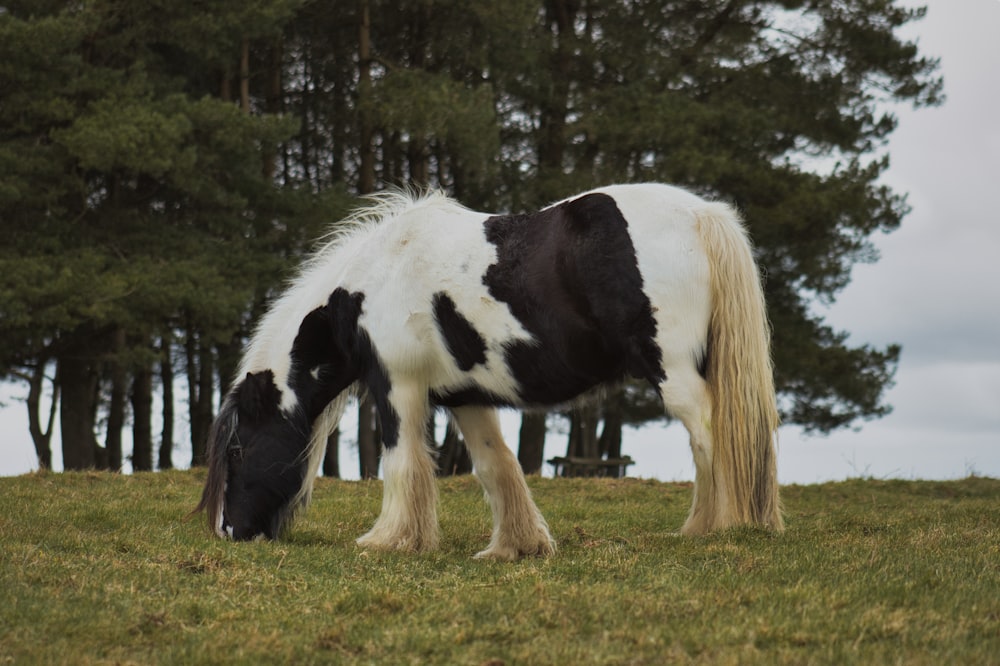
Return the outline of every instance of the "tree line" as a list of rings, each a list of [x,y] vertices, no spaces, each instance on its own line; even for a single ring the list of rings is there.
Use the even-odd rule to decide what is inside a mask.
[[[834,300],[855,263],[876,260],[869,236],[897,228],[907,211],[906,198],[878,181],[888,164],[884,141],[897,124],[886,103],[939,104],[942,98],[936,63],[897,33],[925,10],[900,7],[894,0],[509,0],[500,4],[465,0],[218,0],[209,13],[200,2],[137,3],[126,0],[0,0],[0,376],[26,385],[29,427],[41,467],[51,467],[52,432],[58,418],[64,468],[122,468],[122,431],[131,426],[133,469],[170,468],[178,436],[191,438],[194,465],[204,464],[206,435],[220,394],[225,394],[252,326],[312,242],[367,194],[389,186],[439,187],[474,209],[519,213],[600,184],[662,180],[735,203],[746,216],[765,275],[783,420],[822,433],[889,412],[882,395],[892,380],[900,347],[853,346],[810,309],[810,302]],[[570,413],[569,453],[618,456],[622,428],[659,415],[649,392],[631,384],[599,403]],[[523,416],[519,457],[528,472],[541,468],[546,416]],[[377,425],[367,402],[361,401],[358,438],[363,478],[377,473]],[[443,470],[467,469],[456,432],[440,444]],[[188,403],[189,432],[175,432],[174,404]],[[161,396],[163,432],[152,433],[154,393]],[[330,446],[326,472],[337,474],[336,446]]]

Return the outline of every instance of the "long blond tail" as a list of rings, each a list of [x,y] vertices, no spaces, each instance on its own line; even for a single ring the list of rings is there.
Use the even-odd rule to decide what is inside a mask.
[[[725,204],[713,203],[698,211],[698,229],[707,251],[711,268],[712,315],[709,328],[706,376],[712,397],[712,473],[718,501],[715,527],[756,523],[779,531],[783,529],[776,465],[775,436],[779,423],[770,350],[770,328],[759,274],[746,232],[734,210]]]

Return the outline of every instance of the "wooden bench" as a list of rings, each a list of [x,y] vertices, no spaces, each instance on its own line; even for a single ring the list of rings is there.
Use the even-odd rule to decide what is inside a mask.
[[[621,478],[626,476],[628,466],[634,464],[634,460],[630,457],[604,459],[600,458],[571,457],[554,457],[547,462],[553,466],[555,477],[598,477]]]

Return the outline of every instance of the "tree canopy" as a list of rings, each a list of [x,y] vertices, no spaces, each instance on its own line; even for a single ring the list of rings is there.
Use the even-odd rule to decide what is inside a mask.
[[[242,339],[287,272],[324,226],[343,215],[355,194],[399,184],[442,188],[472,208],[518,212],[612,181],[665,181],[735,203],[746,217],[765,275],[784,420],[821,433],[882,414],[900,349],[848,345],[848,333],[832,329],[809,306],[817,299],[830,302],[849,281],[853,264],[877,259],[869,237],[896,228],[907,212],[906,198],[879,181],[888,164],[884,143],[896,125],[890,104],[936,105],[942,98],[937,66],[898,32],[924,13],[889,0],[628,0],[513,0],[503,3],[416,1],[224,0],[207,12],[199,2],[137,3],[120,0],[0,2],[0,222],[0,375],[59,387],[63,447],[80,466],[99,464],[110,448],[128,395],[136,418],[150,399],[150,373],[172,382],[173,364],[186,371],[196,463],[217,390],[230,380]],[[41,460],[46,443],[36,404],[31,427]],[[624,420],[646,418],[648,405],[637,394]],[[96,441],[100,415],[107,415],[106,443]]]

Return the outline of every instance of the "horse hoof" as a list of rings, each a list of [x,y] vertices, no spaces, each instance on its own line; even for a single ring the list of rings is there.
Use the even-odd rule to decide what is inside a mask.
[[[358,546],[365,549],[384,551],[394,551],[410,553],[428,552],[436,549],[438,543],[412,536],[387,537],[367,534],[355,540]]]
[[[541,539],[536,543],[519,546],[510,546],[492,545],[488,548],[474,555],[474,559],[486,559],[498,561],[515,561],[527,557],[549,557],[555,553],[555,544],[546,534],[546,538]]]

